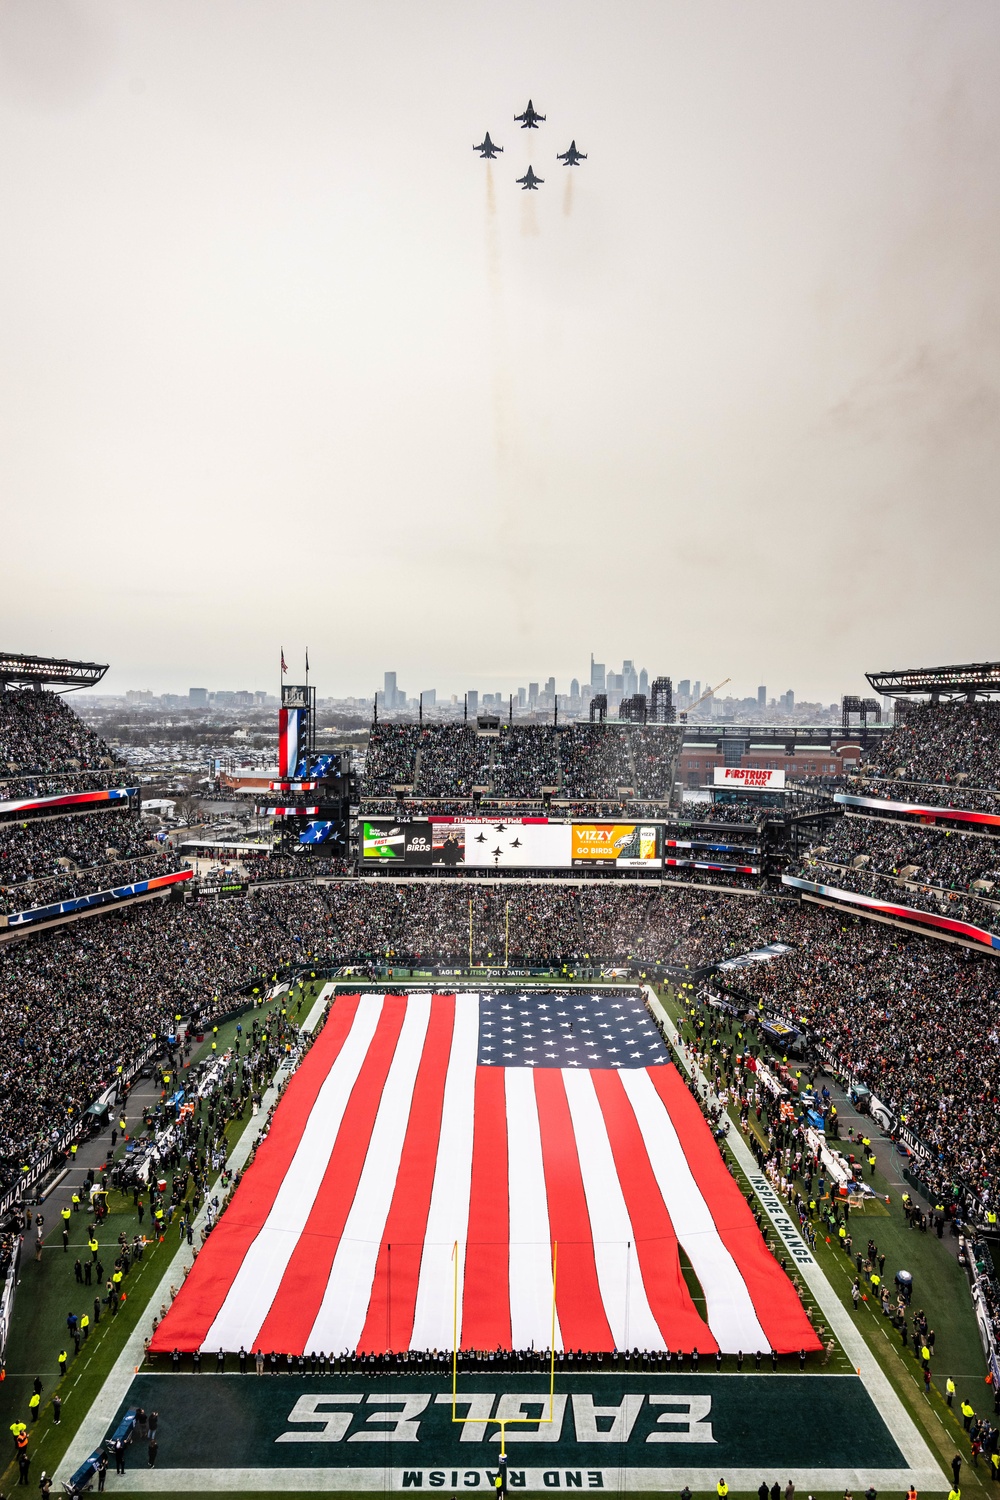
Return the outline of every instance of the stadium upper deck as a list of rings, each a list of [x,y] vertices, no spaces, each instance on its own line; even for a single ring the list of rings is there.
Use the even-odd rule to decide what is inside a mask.
[[[587,723],[564,726],[531,724],[471,725],[381,723],[373,726],[362,784],[362,810],[384,811],[386,800],[404,794],[408,800],[500,802],[540,806],[544,803],[608,804],[608,811],[637,801],[668,804],[673,786],[681,732],[674,726]]]
[[[1000,833],[1000,703],[973,701],[899,702],[894,730],[873,750],[860,775],[851,778],[835,799],[848,814],[842,824],[819,834],[800,865],[786,874],[785,882],[810,895],[851,907],[873,916],[923,927],[942,937],[990,949],[1000,949],[1000,845],[992,842]]]
[[[29,688],[0,691],[0,770],[12,774],[0,776],[0,930],[29,926],[143,893],[184,874],[172,852],[151,841],[138,822],[138,789],[125,786],[126,773],[115,765],[110,748],[78,718],[58,694],[43,690],[36,683]],[[55,663],[56,667],[71,669],[74,663]]]

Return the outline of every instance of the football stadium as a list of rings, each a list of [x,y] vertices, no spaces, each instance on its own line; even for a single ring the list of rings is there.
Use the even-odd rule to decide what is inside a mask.
[[[678,775],[687,734],[666,688],[622,717],[548,724],[485,713],[456,724],[373,716],[363,760],[316,750],[313,689],[284,686],[276,731],[278,776],[254,794],[273,839],[226,887],[170,839],[153,837],[131,766],[73,711],[65,691],[101,681],[102,663],[11,655],[0,658],[0,988],[4,1045],[0,1406],[13,1440],[2,1486],[178,1495],[498,1490],[840,1495],[988,1489],[1000,1476],[996,915],[992,842],[1000,825],[1000,665],[988,664],[868,674],[894,711],[868,725],[845,698],[840,745],[854,745],[848,773],[792,776],[727,752],[699,800],[686,800]]]

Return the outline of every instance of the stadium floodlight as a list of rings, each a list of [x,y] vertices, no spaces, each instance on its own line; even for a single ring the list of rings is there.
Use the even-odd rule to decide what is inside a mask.
[[[66,691],[95,686],[105,676],[109,664],[104,664],[13,653],[0,653],[0,681],[4,686],[41,689],[45,684]]]
[[[1000,662],[994,662],[926,668],[875,671],[864,674],[876,693],[894,697],[927,693],[933,702],[943,698],[971,698],[1000,694]]]

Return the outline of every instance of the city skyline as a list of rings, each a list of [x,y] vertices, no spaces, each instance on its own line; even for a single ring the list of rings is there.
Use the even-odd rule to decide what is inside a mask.
[[[312,677],[319,701],[378,703],[379,708],[392,711],[418,705],[422,694],[426,712],[436,707],[461,706],[466,695],[473,693],[481,706],[485,701],[506,706],[512,696],[516,708],[530,709],[537,699],[551,707],[553,691],[558,698],[588,701],[594,692],[605,691],[613,702],[637,692],[648,696],[656,675],[670,677],[674,705],[683,708],[701,697],[779,707],[791,692],[793,702],[828,703],[827,699],[786,686],[779,692],[759,683],[743,692],[737,684],[707,677],[672,677],[669,672],[654,673],[631,658],[623,658],[620,671],[591,657],[589,683],[584,672],[561,680],[553,674],[524,677],[514,686],[485,685],[483,678],[460,689],[425,686],[417,690],[399,680],[400,673],[387,669],[382,675],[382,685],[366,694],[340,691]],[[276,706],[280,702],[276,689],[193,686],[182,692],[132,687],[109,693],[106,678],[100,686],[80,698],[113,697],[140,704],[165,698],[178,707],[248,707]],[[298,676],[291,665],[284,679],[287,684],[304,680],[304,671]],[[403,697],[386,702],[389,686]],[[709,691],[716,683],[720,689],[714,695]]]

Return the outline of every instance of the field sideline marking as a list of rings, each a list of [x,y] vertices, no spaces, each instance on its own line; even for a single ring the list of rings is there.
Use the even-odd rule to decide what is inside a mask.
[[[302,1025],[302,1031],[311,1034],[315,1029],[325,1009],[330,996],[334,993],[336,986],[333,982],[327,982],[320,991],[306,1019]]]
[[[799,1241],[807,1256],[801,1260],[794,1256],[798,1272],[809,1287],[828,1323],[861,1376],[864,1385],[913,1471],[912,1481],[919,1488],[941,1490],[949,1487],[929,1448],[864,1338],[856,1328],[841,1299],[803,1241]],[[684,1055],[679,1033],[672,1019],[651,987],[647,985],[646,992],[651,1008],[666,1030],[680,1065],[714,1096],[714,1090],[701,1069]],[[762,1174],[738,1128],[728,1134],[726,1142],[768,1216],[773,1216],[753,1180]],[[780,1237],[787,1245],[788,1234],[779,1232]]]
[[[496,1467],[471,1462],[465,1465],[416,1463],[407,1468],[376,1465],[364,1468],[303,1467],[287,1468],[128,1468],[122,1490],[126,1493],[234,1492],[244,1494],[401,1491],[404,1474],[457,1471],[464,1494],[474,1487],[479,1493],[491,1491]],[[554,1471],[557,1477],[568,1470],[578,1475],[596,1471],[602,1473],[605,1482],[589,1491],[617,1495],[619,1488],[647,1494],[689,1487],[703,1490],[713,1488],[719,1476],[719,1467],[651,1468],[585,1462],[552,1464],[548,1470],[516,1464],[528,1480],[523,1493],[553,1493],[541,1476]],[[802,1491],[852,1492],[871,1482],[880,1490],[904,1490],[913,1476],[908,1470],[794,1469],[780,1471]],[[760,1469],[728,1469],[725,1476],[731,1491],[754,1494],[754,1480],[760,1478]],[[462,1487],[461,1479],[468,1474],[477,1475],[477,1485]],[[423,1493],[430,1487],[423,1483],[412,1486],[413,1493]],[[438,1487],[430,1492],[448,1495],[450,1487]]]

